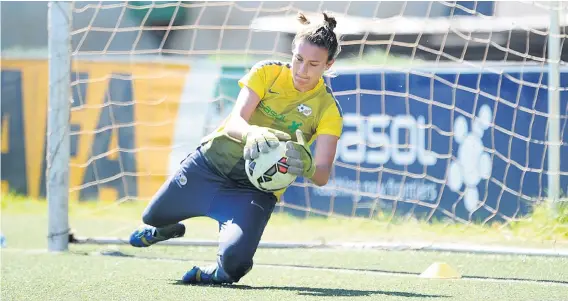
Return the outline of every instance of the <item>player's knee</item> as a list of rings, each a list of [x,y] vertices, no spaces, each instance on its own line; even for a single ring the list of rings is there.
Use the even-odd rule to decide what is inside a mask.
[[[238,256],[238,254],[234,254],[228,253],[229,254],[224,254],[220,256],[221,264],[225,272],[233,281],[237,282],[251,270],[253,265],[253,260],[249,257]]]
[[[154,212],[150,210],[145,210],[142,216],[142,220],[144,224],[156,227],[160,226],[159,220],[155,213]]]

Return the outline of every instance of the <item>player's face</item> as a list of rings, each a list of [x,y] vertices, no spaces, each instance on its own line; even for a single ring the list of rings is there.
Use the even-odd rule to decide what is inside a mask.
[[[299,91],[305,92],[314,88],[326,70],[330,68],[334,61],[328,62],[328,50],[325,48],[319,47],[311,43],[301,39],[295,46],[293,50],[292,70],[294,87]]]

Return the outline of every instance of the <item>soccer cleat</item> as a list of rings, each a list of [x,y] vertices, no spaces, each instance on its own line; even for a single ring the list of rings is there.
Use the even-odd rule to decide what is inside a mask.
[[[202,268],[195,266],[190,270],[183,275],[182,282],[185,284],[229,284],[233,283],[229,276],[215,264],[208,267]]]
[[[161,241],[167,240],[172,238],[181,237],[185,234],[185,226],[180,223],[175,224],[157,229],[157,228],[150,226],[146,226],[140,229],[135,230],[130,237],[130,244],[135,247],[147,247]]]

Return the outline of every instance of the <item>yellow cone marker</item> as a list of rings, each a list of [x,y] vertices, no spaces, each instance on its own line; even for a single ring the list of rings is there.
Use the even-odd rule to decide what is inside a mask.
[[[461,275],[452,267],[449,264],[441,262],[436,262],[431,265],[419,276],[425,278],[449,279],[454,279],[461,278]]]

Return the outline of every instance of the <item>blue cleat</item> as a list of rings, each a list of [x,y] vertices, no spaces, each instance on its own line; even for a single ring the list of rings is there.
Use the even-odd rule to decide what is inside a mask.
[[[140,229],[135,230],[131,235],[129,241],[132,246],[137,247],[147,247],[161,241],[164,241],[172,238],[181,237],[185,234],[185,227],[182,223],[179,223],[164,227],[158,229],[154,227],[150,226],[146,226]]]
[[[229,284],[234,283],[227,274],[215,264],[206,268],[202,268],[195,266],[190,270],[183,276],[182,281],[185,284]]]

